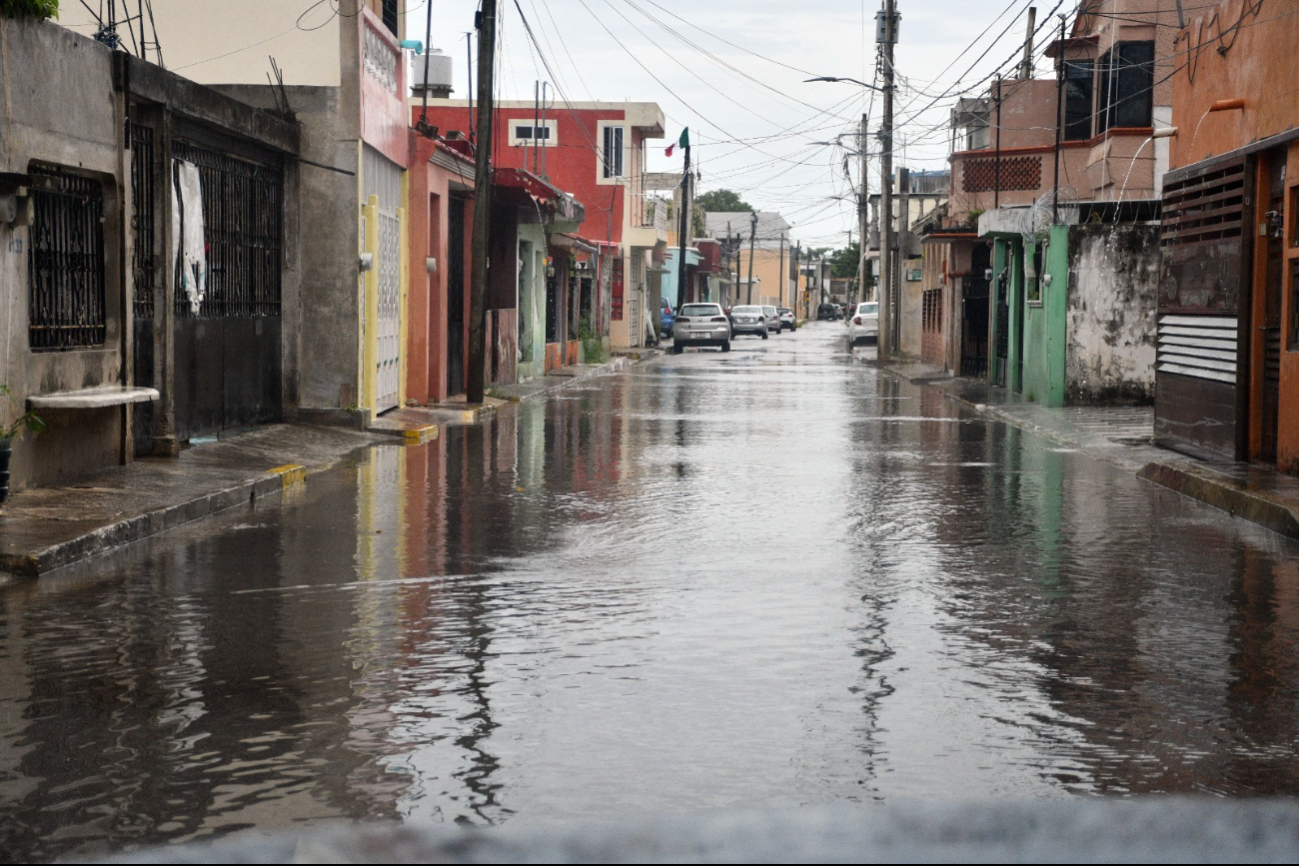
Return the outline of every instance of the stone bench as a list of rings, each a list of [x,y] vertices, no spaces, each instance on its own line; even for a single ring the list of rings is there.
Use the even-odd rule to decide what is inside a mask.
[[[34,411],[45,410],[69,410],[98,409],[137,403],[152,402],[160,399],[159,391],[153,388],[112,385],[85,389],[63,391],[40,395],[29,396],[27,402],[30,409]]]

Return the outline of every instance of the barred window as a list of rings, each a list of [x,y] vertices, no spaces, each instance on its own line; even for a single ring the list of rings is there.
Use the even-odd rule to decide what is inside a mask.
[[[29,265],[29,347],[34,351],[57,351],[102,346],[106,339],[104,220],[103,186],[99,180],[50,167],[30,168],[35,214],[30,236]]]

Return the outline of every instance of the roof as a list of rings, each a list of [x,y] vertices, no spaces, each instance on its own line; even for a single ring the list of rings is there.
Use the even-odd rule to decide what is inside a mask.
[[[562,114],[570,111],[623,112],[624,118],[629,125],[640,130],[645,138],[664,138],[665,114],[656,102],[602,101],[564,102],[560,101],[550,114]],[[533,115],[537,104],[530,100],[498,100],[494,105],[498,110],[526,112],[529,117]],[[430,108],[470,108],[470,100],[458,99],[431,99],[427,102]],[[408,100],[408,106],[419,106],[423,104],[422,97],[413,97]]]
[[[554,208],[558,217],[579,221],[584,218],[584,206],[576,200],[574,196],[523,169],[502,167],[493,170],[493,186],[502,188],[519,190],[525,193],[534,201]]]
[[[718,212],[706,214],[706,232],[710,237],[719,239],[738,234],[747,242],[750,232],[752,212]],[[779,213],[758,211],[758,222],[756,234],[756,245],[763,248],[773,244],[778,244],[783,233],[788,244],[793,228]]]

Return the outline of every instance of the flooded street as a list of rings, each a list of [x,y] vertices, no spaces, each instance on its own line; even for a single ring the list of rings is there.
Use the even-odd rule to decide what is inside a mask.
[[[812,324],[789,336],[738,340],[731,354],[690,351],[504,410],[483,426],[454,428],[427,446],[379,446],[275,500],[199,522],[65,572],[0,588],[0,849],[8,860],[85,856],[140,843],[190,839],[339,818],[490,824],[753,807],[917,799],[1016,799],[1167,792],[1255,795],[1299,795],[1299,546],[1087,457],[964,411],[935,388],[907,385],[846,352],[841,324]]]

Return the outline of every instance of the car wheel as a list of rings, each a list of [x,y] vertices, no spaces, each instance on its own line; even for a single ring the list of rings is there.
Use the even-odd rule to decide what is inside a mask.
[[[762,340],[767,340],[769,337],[768,331],[764,330],[761,335]]]
[[[721,348],[722,352],[731,352],[731,344],[728,339],[721,344]]]
[[[684,351],[684,347],[680,345],[674,345],[671,350],[674,355],[680,355]]]

